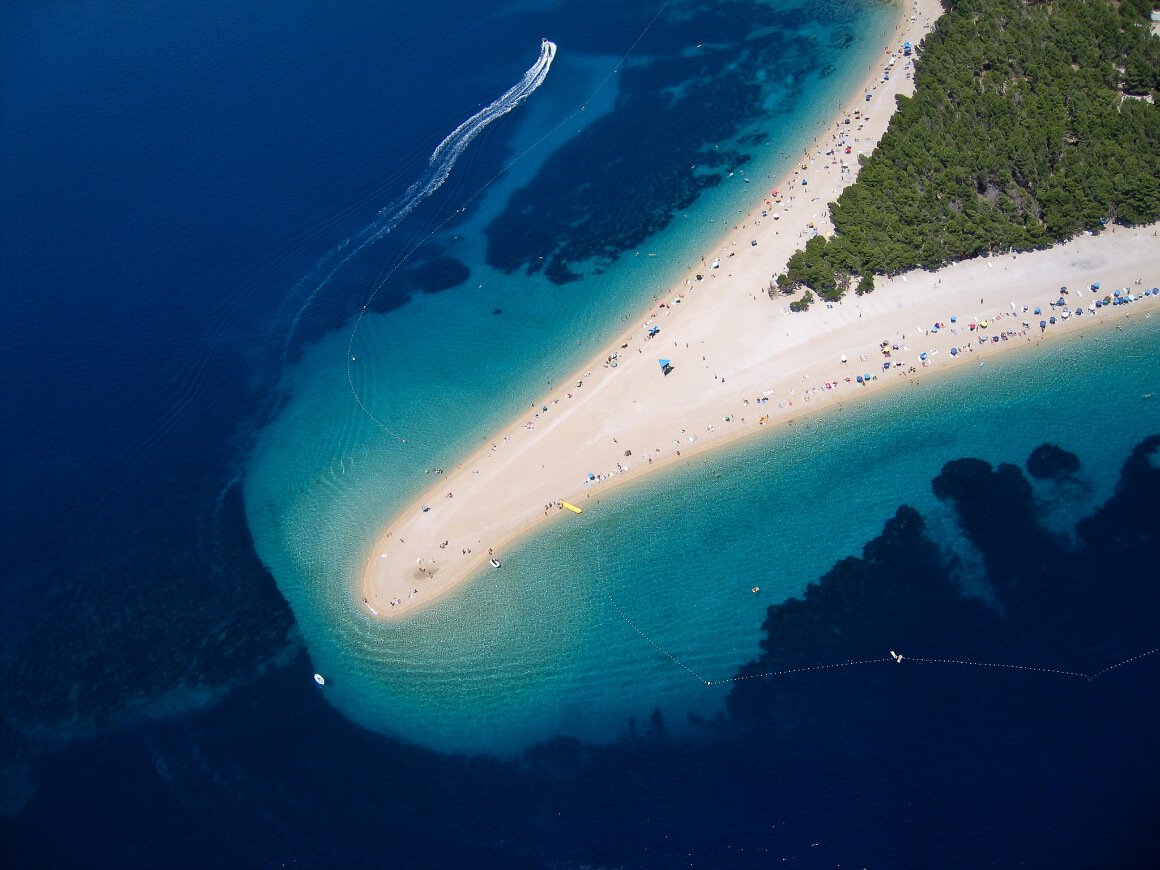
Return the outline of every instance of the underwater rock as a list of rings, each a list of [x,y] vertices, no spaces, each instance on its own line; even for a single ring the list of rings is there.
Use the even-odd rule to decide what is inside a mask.
[[[1028,472],[1036,479],[1057,479],[1074,474],[1080,468],[1080,462],[1076,455],[1053,444],[1044,443],[1033,450],[1026,463]]]

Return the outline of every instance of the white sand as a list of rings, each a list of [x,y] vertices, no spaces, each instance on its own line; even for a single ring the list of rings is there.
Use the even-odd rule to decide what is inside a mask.
[[[909,93],[913,85],[900,52],[889,83],[879,81],[889,54],[830,129],[831,135],[776,188],[783,196],[767,207],[768,191],[758,191],[752,214],[703,257],[705,261],[560,389],[544,397],[392,520],[371,546],[357,591],[367,612],[384,619],[399,618],[430,603],[488,569],[488,561],[541,523],[575,518],[556,506],[561,499],[591,509],[594,495],[672,463],[793,421],[851,398],[907,385],[956,365],[978,365],[990,355],[1058,340],[1062,335],[1105,331],[1124,316],[1160,310],[1160,297],[1109,308],[1039,330],[1062,286],[1069,286],[1070,308],[1095,302],[1085,287],[1101,281],[1100,296],[1126,286],[1136,292],[1160,282],[1160,244],[1155,227],[1111,231],[1044,251],[961,263],[936,273],[916,272],[889,281],[879,278],[875,293],[793,315],[765,293],[770,280],[813,232],[809,225],[828,233],[828,205],[854,177],[858,153],[868,153],[884,132],[896,93]],[[917,45],[940,12],[936,0],[917,0],[888,44],[894,51],[906,40]],[[883,372],[883,341],[889,344],[891,370]],[[674,369],[666,378],[657,359],[671,359]],[[863,386],[855,378],[868,372],[876,379]],[[986,320],[989,326],[971,332],[969,324]],[[650,326],[660,326],[659,335],[645,339]],[[867,103],[862,95],[874,86],[874,98]]]

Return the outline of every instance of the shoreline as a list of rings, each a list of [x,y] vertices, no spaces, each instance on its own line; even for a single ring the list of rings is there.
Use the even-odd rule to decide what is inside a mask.
[[[562,499],[586,507],[600,502],[592,496],[763,431],[780,429],[867,392],[913,383],[924,375],[1046,340],[1087,327],[1104,327],[1124,309],[1063,321],[1041,332],[1059,283],[1103,281],[1111,293],[1109,248],[1118,241],[1115,270],[1121,283],[1124,268],[1155,277],[1154,228],[1117,230],[1039,252],[962,262],[935,273],[918,272],[879,282],[873,293],[792,315],[765,292],[772,274],[815,232],[830,232],[827,206],[856,175],[857,154],[870,152],[885,131],[894,108],[893,94],[914,91],[899,48],[904,40],[917,45],[942,11],[935,0],[922,0],[902,9],[882,62],[893,81],[873,69],[826,132],[831,135],[779,182],[776,196],[754,192],[757,201],[744,219],[716,241],[683,281],[643,312],[628,336],[609,345],[563,387],[543,397],[391,520],[366,554],[358,591],[365,614],[381,619],[399,619],[430,604],[488,569],[488,560],[556,515],[573,517],[556,506]],[[1002,274],[1019,288],[975,289]],[[1069,308],[1095,302],[1087,293],[1070,297]],[[662,375],[657,359],[672,359],[672,374]],[[951,346],[960,349],[958,362],[951,359]],[[988,326],[970,330],[971,318]],[[885,340],[891,359],[880,355]],[[986,331],[987,346],[976,344]]]

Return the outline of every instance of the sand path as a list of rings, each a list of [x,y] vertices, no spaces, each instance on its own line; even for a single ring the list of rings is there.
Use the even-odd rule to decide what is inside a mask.
[[[1119,317],[1160,309],[1160,297],[1149,296],[1133,305],[1108,307],[1040,329],[1065,285],[1070,309],[1095,303],[1089,284],[1101,282],[1100,298],[1114,287],[1139,291],[1160,282],[1160,245],[1155,227],[1109,232],[1040,252],[965,262],[936,273],[917,272],[879,283],[875,293],[795,315],[765,293],[770,279],[814,231],[830,232],[827,207],[857,173],[857,155],[871,151],[887,126],[896,93],[911,93],[910,65],[899,50],[904,40],[917,44],[941,12],[935,0],[918,0],[902,19],[867,81],[806,158],[778,186],[779,197],[756,189],[752,212],[704,256],[701,264],[561,388],[545,396],[393,519],[368,549],[366,568],[355,589],[365,610],[378,618],[399,619],[488,570],[489,558],[503,559],[504,549],[546,521],[585,521],[557,505],[562,500],[591,511],[603,492],[665,466],[858,397],[911,384],[921,377],[959,365],[980,365],[988,355],[1056,340],[1068,333],[1109,329]],[[659,359],[671,360],[672,372],[663,375]],[[893,55],[890,82],[880,80]]]

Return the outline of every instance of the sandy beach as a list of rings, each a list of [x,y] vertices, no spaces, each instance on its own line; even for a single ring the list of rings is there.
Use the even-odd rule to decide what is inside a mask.
[[[830,232],[827,206],[856,175],[858,155],[870,153],[887,127],[896,94],[912,92],[911,59],[901,55],[902,42],[919,43],[942,10],[934,0],[909,4],[863,85],[790,173],[771,189],[754,185],[748,214],[713,246],[695,255],[692,269],[561,387],[543,395],[457,467],[434,474],[431,488],[392,520],[368,546],[366,566],[354,589],[366,613],[393,620],[429,604],[502,561],[507,547],[543,523],[587,520],[559,506],[564,500],[589,513],[599,509],[599,496],[660,468],[794,422],[885,390],[910,388],[957,366],[979,366],[995,355],[1114,329],[1124,316],[1147,316],[1160,309],[1160,296],[1146,296],[1130,305],[1093,307],[1116,290],[1137,295],[1160,282],[1160,244],[1156,227],[1114,229],[1044,251],[963,262],[935,273],[917,272],[878,282],[874,293],[794,314],[785,297],[768,297],[770,279],[812,234]],[[1062,297],[1070,314],[1053,306]],[[664,374],[659,360],[668,360],[672,370]]]

